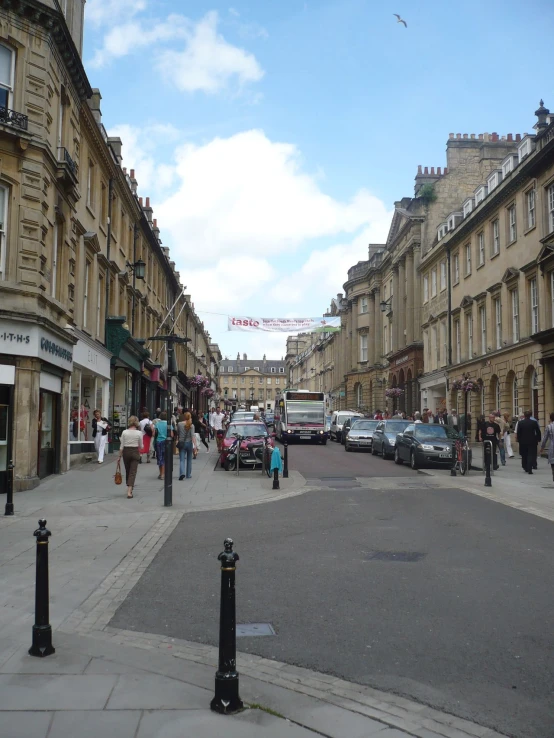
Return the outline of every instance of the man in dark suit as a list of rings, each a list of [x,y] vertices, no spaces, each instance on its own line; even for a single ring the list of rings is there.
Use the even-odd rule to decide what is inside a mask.
[[[522,467],[528,474],[532,474],[537,461],[537,447],[541,440],[541,432],[537,421],[531,418],[531,411],[525,411],[524,415],[524,419],[518,422],[517,427],[516,439],[519,445],[519,450],[521,455]]]

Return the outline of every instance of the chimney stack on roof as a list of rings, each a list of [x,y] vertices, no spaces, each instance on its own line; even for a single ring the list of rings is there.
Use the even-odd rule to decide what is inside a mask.
[[[94,119],[98,125],[101,126],[102,120],[101,105],[101,101],[102,97],[99,88],[93,88],[91,98],[87,101],[93,115]]]
[[[108,137],[108,144],[114,156],[115,160],[118,165],[121,165],[122,157],[122,141],[120,137]]]

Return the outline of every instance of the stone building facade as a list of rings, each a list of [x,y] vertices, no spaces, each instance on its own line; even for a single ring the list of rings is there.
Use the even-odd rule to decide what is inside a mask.
[[[446,168],[418,167],[414,196],[397,201],[386,243],[369,245],[368,259],[350,267],[344,289],[331,304],[330,313],[341,316],[341,331],[327,337],[304,335],[289,339],[287,346],[287,372],[292,386],[328,391],[330,409],[401,410],[411,413],[426,406],[433,410],[452,405],[459,408],[461,398],[448,391],[453,379],[466,371],[482,383],[484,391],[471,397],[472,412],[506,409],[513,413],[530,406],[543,423],[552,401],[552,372],[554,368],[554,245],[554,189],[551,156],[553,116],[540,103],[536,135],[450,134],[446,145]],[[398,397],[386,396],[391,388],[398,388]]]
[[[47,475],[66,471],[72,462],[92,453],[91,413],[97,408],[112,422],[112,448],[129,415],[146,406],[151,411],[163,401],[172,404],[190,394],[186,376],[201,370],[216,381],[218,354],[182,286],[168,249],[162,246],[148,198],[144,204],[138,196],[134,172],[122,168],[122,141],[107,135],[101,121],[100,92],[91,89],[81,61],[84,0],[70,0],[63,4],[22,0],[0,8],[0,182],[0,485],[4,490],[8,463],[13,459],[15,489],[31,488]],[[168,384],[167,358],[163,344],[147,339],[170,329],[193,340],[186,346],[178,346],[172,386]]]
[[[220,371],[220,377],[221,397],[227,407],[235,410],[240,407],[248,409],[253,406],[272,411],[275,406],[275,400],[287,385],[284,360],[270,360],[264,355],[262,359],[249,359],[247,354],[238,354],[235,360],[225,358],[221,360]]]

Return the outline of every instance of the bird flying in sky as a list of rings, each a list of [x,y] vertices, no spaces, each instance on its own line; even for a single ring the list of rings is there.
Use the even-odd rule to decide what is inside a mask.
[[[396,14],[392,14],[398,19],[397,21],[398,23],[402,23],[407,29],[407,25],[406,21],[402,19],[400,15]]]

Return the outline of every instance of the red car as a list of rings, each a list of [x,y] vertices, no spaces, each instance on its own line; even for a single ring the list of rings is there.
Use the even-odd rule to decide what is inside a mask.
[[[264,445],[265,441],[272,450],[274,446],[274,434],[270,434],[264,422],[238,421],[229,423],[224,439],[219,461],[222,467],[231,470],[236,469],[236,437],[240,436],[242,440],[240,444],[240,462],[242,466],[253,466],[262,464]]]

